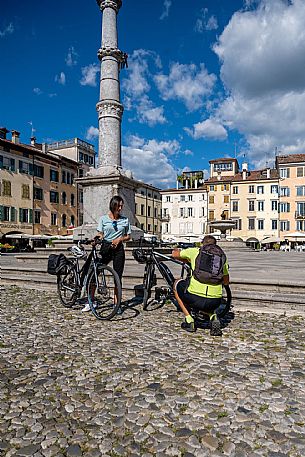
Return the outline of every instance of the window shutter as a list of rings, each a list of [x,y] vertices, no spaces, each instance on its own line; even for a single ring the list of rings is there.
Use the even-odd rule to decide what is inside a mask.
[[[33,210],[31,209],[29,209],[29,223],[32,223],[33,221]]]
[[[14,207],[11,207],[11,222],[16,222],[16,211]]]
[[[3,157],[4,156],[0,155],[0,166],[2,169],[3,165]]]
[[[4,219],[4,212],[3,207],[4,206],[0,205],[0,221],[3,221]]]
[[[15,171],[15,159],[10,159],[10,169],[11,171]]]
[[[32,175],[34,174],[33,165],[32,163],[29,163],[29,174]]]
[[[22,217],[22,208],[19,208],[19,222],[23,223],[21,222],[23,222]]]

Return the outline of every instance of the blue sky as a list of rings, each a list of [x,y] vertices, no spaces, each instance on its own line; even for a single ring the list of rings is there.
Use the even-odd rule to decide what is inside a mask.
[[[174,185],[176,173],[182,170],[209,170],[209,159],[236,155],[241,160],[244,154],[252,167],[261,167],[272,164],[275,148],[284,153],[303,153],[305,143],[305,2],[301,0],[196,0],[124,0],[118,16],[119,48],[129,54],[129,68],[121,71],[121,98],[125,108],[122,125],[122,155],[124,168],[132,170],[135,177],[164,188]],[[0,125],[21,131],[21,142],[29,143],[32,122],[38,142],[47,142],[77,137],[88,140],[97,146],[97,115],[95,106],[98,100],[99,63],[97,56],[101,38],[101,14],[95,0],[52,0],[1,1],[0,33],[1,71]]]

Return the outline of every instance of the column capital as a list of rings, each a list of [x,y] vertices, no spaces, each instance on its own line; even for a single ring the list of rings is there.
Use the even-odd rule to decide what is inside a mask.
[[[100,61],[101,61],[103,57],[107,56],[111,56],[115,58],[118,62],[123,62],[124,58],[124,53],[120,50],[116,48],[108,47],[101,47],[98,51],[97,55]]]
[[[97,2],[102,12],[105,8],[113,8],[117,14],[119,10],[122,5],[122,0],[97,0]]]
[[[96,106],[98,113],[98,117],[99,119],[105,117],[113,117],[120,120],[121,121],[124,109],[122,104],[118,102],[112,101],[99,101]]]

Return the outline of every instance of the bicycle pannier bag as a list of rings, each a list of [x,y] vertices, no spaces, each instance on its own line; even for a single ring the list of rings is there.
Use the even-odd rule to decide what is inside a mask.
[[[52,254],[48,257],[48,261],[47,272],[52,275],[55,275],[64,274],[66,270],[67,264],[67,259],[64,254],[58,254],[60,255]]]
[[[195,268],[193,274],[194,278],[201,283],[214,285],[221,284],[223,279],[223,268],[226,261],[226,256],[222,249],[218,246],[214,244],[210,244],[201,247],[198,255],[195,261]]]

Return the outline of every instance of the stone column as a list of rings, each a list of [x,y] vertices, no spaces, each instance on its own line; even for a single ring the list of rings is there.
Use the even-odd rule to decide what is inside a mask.
[[[123,59],[123,53],[118,49],[117,26],[117,14],[122,4],[121,0],[96,0],[103,14],[102,25],[102,36],[101,47],[98,52],[98,57],[101,62],[100,95],[97,105],[99,128],[99,168],[103,168],[103,170],[99,170],[98,174],[107,174],[122,165],[121,154],[121,122],[123,111],[123,106],[120,102],[120,91],[119,72],[120,65]]]

